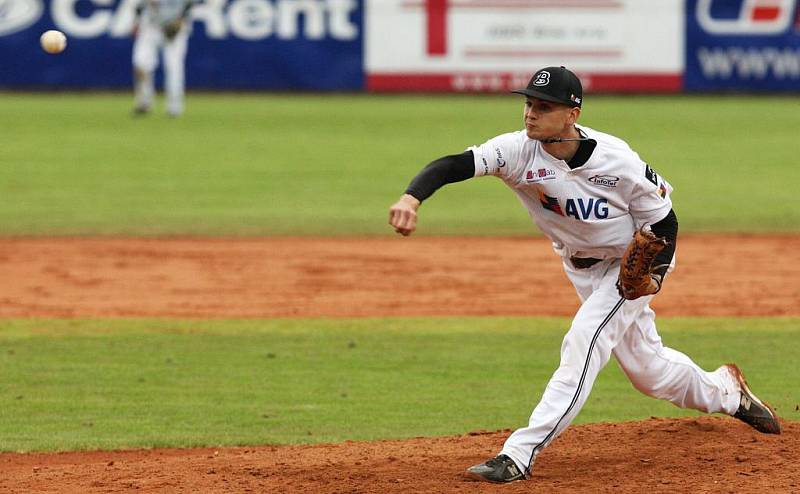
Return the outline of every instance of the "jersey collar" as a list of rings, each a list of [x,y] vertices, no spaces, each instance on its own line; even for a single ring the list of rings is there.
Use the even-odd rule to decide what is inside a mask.
[[[597,145],[597,141],[592,139],[579,142],[579,146],[575,154],[567,163],[568,167],[573,170],[582,166],[588,161]],[[581,129],[575,126],[581,137],[588,138],[587,134]]]
[[[576,129],[581,137],[588,139],[579,142],[578,148],[575,154],[568,162],[555,157],[548,153],[540,143],[539,150],[544,158],[557,166],[569,169],[569,171],[573,171],[582,166],[589,160],[598,142],[593,139],[589,139],[587,134],[581,129],[576,126]]]

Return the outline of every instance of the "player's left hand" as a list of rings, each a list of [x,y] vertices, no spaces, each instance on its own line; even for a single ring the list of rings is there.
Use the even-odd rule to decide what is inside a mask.
[[[657,236],[650,231],[643,228],[634,233],[633,237],[622,257],[617,286],[621,296],[629,300],[634,300],[640,297],[657,293],[661,287],[661,276],[653,272],[652,264],[654,259],[667,245],[667,241],[663,238]]]
[[[415,231],[417,222],[417,211],[421,203],[418,199],[408,194],[404,194],[395,204],[390,207],[389,216],[389,224],[394,227],[396,232],[404,236],[408,236]]]

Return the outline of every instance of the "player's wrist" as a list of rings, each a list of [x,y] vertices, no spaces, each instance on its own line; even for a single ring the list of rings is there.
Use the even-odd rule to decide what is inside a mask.
[[[419,207],[421,205],[421,201],[412,195],[406,193],[401,196],[400,201],[407,205],[411,207],[416,211]]]
[[[651,273],[651,279],[655,282],[656,288],[654,293],[658,293],[661,289],[663,280],[663,275],[662,275],[658,273]]]

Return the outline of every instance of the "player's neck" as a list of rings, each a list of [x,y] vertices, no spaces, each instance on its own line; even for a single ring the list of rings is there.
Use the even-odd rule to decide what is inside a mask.
[[[579,147],[580,141],[567,141],[563,142],[542,143],[542,145],[545,151],[546,151],[552,156],[567,162],[575,155]],[[578,138],[582,137],[574,126],[567,131],[558,136],[562,138]]]

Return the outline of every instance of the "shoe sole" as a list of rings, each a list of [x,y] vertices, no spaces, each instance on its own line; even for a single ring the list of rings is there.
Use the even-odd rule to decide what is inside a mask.
[[[479,474],[466,470],[464,473],[464,477],[466,480],[482,482],[490,483],[495,484],[503,484],[513,482],[520,480],[524,480],[524,478],[517,479],[510,481],[499,481],[491,480]]]
[[[500,483],[502,482],[493,481],[486,478],[476,473],[471,472],[468,470],[464,472],[464,478],[468,480],[492,483]]]
[[[766,403],[761,401],[752,391],[749,387],[740,369],[734,364],[726,364],[726,366],[731,372],[739,384],[742,392],[746,394],[753,401],[767,410],[776,424],[777,430],[759,431],[767,433],[780,434],[780,425],[778,421],[777,415],[771,407]]]

